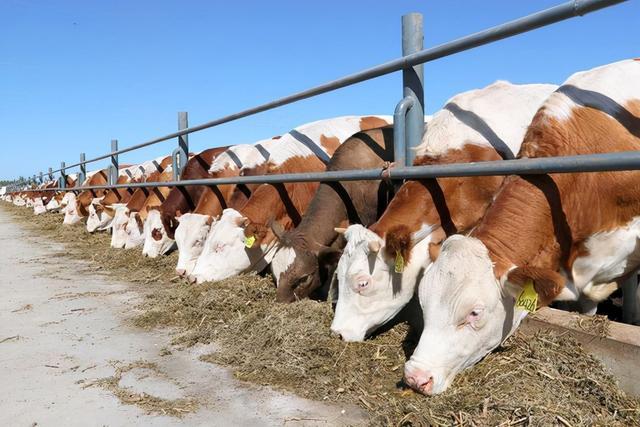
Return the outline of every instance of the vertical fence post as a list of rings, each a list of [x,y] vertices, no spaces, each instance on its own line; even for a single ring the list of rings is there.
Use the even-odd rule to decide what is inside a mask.
[[[421,64],[403,70],[403,93],[404,97],[414,97],[414,104],[407,113],[406,122],[405,165],[398,166],[411,166],[415,158],[415,152],[411,149],[418,146],[421,142],[424,130],[424,110],[423,65]],[[423,33],[423,16],[419,13],[410,13],[402,16],[402,52],[403,56],[410,55],[423,49],[424,34]]]
[[[178,136],[178,150],[177,155],[173,155],[173,172],[174,180],[179,180],[180,178],[181,172],[188,160],[189,147],[188,146],[188,134]],[[178,130],[182,130],[188,128],[188,112],[178,112]]]
[[[64,188],[66,188],[66,173],[65,168],[66,170],[66,166],[65,162],[61,162],[61,169],[60,174],[61,174],[59,183],[59,187]]]
[[[83,153],[80,153],[80,170],[78,176],[77,182],[80,183],[77,185],[82,185],[84,182],[86,178],[86,164],[84,163],[86,159],[84,151]]]
[[[111,156],[111,164],[110,168],[109,181],[110,185],[113,185],[117,183],[119,173],[118,158],[117,154]],[[112,153],[118,150],[118,141],[114,138],[111,142],[111,151]]]
[[[640,313],[637,312],[638,308],[636,304],[640,301],[637,301],[638,283],[638,271],[635,271],[626,278],[622,284],[623,297],[622,318],[623,322],[630,324],[640,322]]]
[[[42,171],[39,174],[39,179],[41,185],[44,181],[44,175]]]
[[[49,166],[48,171],[49,180],[53,180],[54,179],[53,174],[53,169],[54,168],[50,167]]]

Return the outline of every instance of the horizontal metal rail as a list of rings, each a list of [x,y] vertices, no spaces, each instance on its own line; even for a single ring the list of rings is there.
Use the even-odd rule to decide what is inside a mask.
[[[228,115],[194,126],[190,127],[125,148],[114,151],[79,163],[75,163],[65,167],[67,169],[109,158],[114,155],[121,154],[229,122],[325,93],[398,71],[510,37],[571,18],[583,15],[624,2],[629,0],[572,0],[550,8],[455,40],[396,59],[387,62],[288,96]],[[62,168],[52,172],[61,172]]]
[[[394,180],[411,179],[508,175],[527,175],[557,173],[572,173],[614,171],[640,170],[640,151],[622,152],[554,157],[491,161],[483,162],[404,167],[393,167],[389,169],[371,169],[264,175],[217,178],[159,182],[147,182],[111,185],[99,185],[79,187],[23,190],[29,192],[52,191],[76,191],[105,189],[190,186],[198,185],[253,184],[269,184],[299,182],[327,182],[390,179]]]

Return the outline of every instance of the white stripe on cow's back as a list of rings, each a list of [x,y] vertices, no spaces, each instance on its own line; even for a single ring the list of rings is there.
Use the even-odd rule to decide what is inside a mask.
[[[240,161],[242,169],[252,168],[257,166],[266,162],[266,160],[259,151],[254,147],[258,144],[263,145],[272,139],[262,140],[254,144],[244,144],[232,146],[215,158],[208,172],[213,173],[226,169],[236,170],[238,166],[231,156],[234,155]]]
[[[582,89],[597,92],[607,96],[623,107],[628,101],[640,98],[640,60],[627,59],[573,74],[564,82],[562,86],[570,85]],[[544,104],[546,115],[562,121],[571,117],[573,109],[578,106],[573,100],[563,93],[556,92],[547,99]]]
[[[517,154],[528,126],[538,109],[542,104],[558,86],[547,84],[537,84],[517,85],[504,81],[498,81],[484,88],[473,90],[456,95],[446,102],[445,106],[450,105],[455,105],[465,112],[470,112],[484,121],[489,129],[508,146],[512,153]],[[443,155],[449,150],[460,149],[467,144],[473,144],[481,146],[492,146],[491,142],[477,130],[460,121],[450,109],[444,108],[434,114],[429,122],[421,144],[416,149],[416,154],[420,156],[425,155],[434,156]]]
[[[347,139],[360,131],[360,122],[363,117],[377,117],[391,124],[393,121],[391,116],[369,115],[371,116],[344,116],[328,119],[316,121],[296,127],[295,130],[312,140],[319,148],[331,157],[333,152],[322,146],[320,140],[323,135],[328,138],[336,137],[340,144],[344,143]],[[306,157],[314,154],[311,150],[295,138],[289,133],[285,133],[281,138],[269,140],[261,144],[270,154],[270,163],[274,166],[279,166],[287,160],[296,156]]]

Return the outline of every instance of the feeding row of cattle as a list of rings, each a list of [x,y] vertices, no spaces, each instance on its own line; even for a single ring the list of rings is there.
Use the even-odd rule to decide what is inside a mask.
[[[252,271],[271,270],[277,285],[277,301],[289,302],[308,297],[324,298],[331,290],[338,294],[332,330],[348,341],[361,341],[392,319],[418,295],[424,327],[418,346],[405,367],[405,381],[425,395],[444,391],[459,371],[474,364],[511,335],[527,312],[556,300],[577,301],[584,312],[594,313],[597,305],[618,288],[618,282],[640,266],[640,172],[619,172],[425,179],[407,181],[396,191],[388,181],[370,181],[169,187],[84,191],[16,193],[1,197],[33,206],[36,213],[62,208],[65,225],[85,219],[88,232],[112,229],[112,247],[141,248],[144,255],[155,257],[177,248],[179,259],[176,271],[192,283],[222,279]],[[640,60],[626,60],[572,75],[561,87],[546,84],[518,85],[502,82],[457,95],[426,122],[423,140],[417,149],[415,165],[475,162],[523,157],[541,157],[640,150]],[[340,117],[308,124],[283,135],[251,144],[209,149],[191,156],[180,177],[186,179],[388,167],[393,158],[393,130],[388,116]],[[171,180],[169,156],[139,165],[121,168],[119,183]],[[82,185],[106,184],[106,169],[90,174]],[[66,176],[68,187],[76,185],[74,176]]]

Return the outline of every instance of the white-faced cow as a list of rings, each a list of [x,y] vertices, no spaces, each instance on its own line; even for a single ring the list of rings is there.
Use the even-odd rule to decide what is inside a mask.
[[[584,173],[514,176],[506,179],[480,223],[468,236],[456,235],[445,240],[437,258],[420,282],[419,296],[424,318],[424,328],[417,348],[405,366],[405,380],[413,388],[425,394],[436,394],[445,390],[459,371],[473,365],[501,343],[514,331],[528,311],[548,304],[555,299],[575,299],[584,294],[595,301],[606,298],[612,289],[611,284],[637,268],[640,261],[640,171]],[[545,102],[534,118],[526,134],[519,157],[544,157],[640,150],[640,61],[626,60],[573,75]]]
[[[468,230],[479,221],[504,178],[497,177],[448,178],[406,181],[401,187],[379,220],[367,229],[361,225],[350,225],[345,234],[347,243],[337,268],[339,295],[331,329],[347,341],[361,341],[370,333],[396,316],[414,296],[417,282],[430,262],[429,255],[430,245],[440,242],[446,234]],[[527,127],[540,105],[556,87],[551,85],[516,85],[500,81],[481,89],[469,91],[455,96],[430,120],[421,144],[417,149],[416,165],[442,164],[460,162],[475,162],[512,158],[518,151]]]

